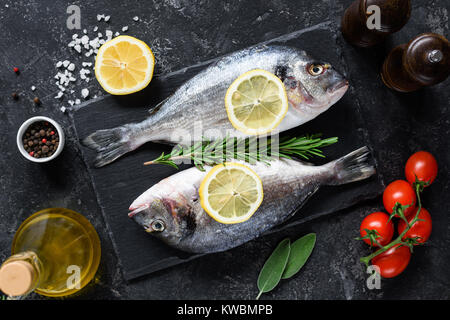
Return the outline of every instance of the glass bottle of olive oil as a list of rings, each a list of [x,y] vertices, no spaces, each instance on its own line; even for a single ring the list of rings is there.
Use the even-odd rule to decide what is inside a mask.
[[[77,292],[92,280],[98,268],[101,252],[99,237],[94,228],[86,218],[72,210],[61,208],[49,208],[35,213],[24,221],[17,231],[13,240],[12,249],[12,256],[4,262],[0,268],[0,290],[10,296],[22,296],[34,291],[44,296],[57,297],[66,296]]]

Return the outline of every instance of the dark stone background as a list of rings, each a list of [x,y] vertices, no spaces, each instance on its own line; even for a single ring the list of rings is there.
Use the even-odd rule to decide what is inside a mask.
[[[341,40],[337,30],[342,11],[350,4],[350,0],[314,1],[275,0],[257,1],[192,1],[186,0],[120,1],[80,1],[21,0],[0,2],[0,140],[1,150],[0,199],[0,261],[9,257],[12,237],[22,221],[32,213],[47,207],[66,207],[85,214],[96,228],[102,241],[103,256],[97,280],[73,298],[89,299],[252,299],[257,295],[256,279],[260,268],[277,243],[288,236],[294,239],[312,230],[318,234],[317,246],[308,263],[299,274],[289,281],[284,281],[272,292],[262,297],[269,299],[450,299],[450,275],[448,271],[450,238],[449,207],[447,202],[449,189],[449,80],[434,87],[410,94],[398,94],[385,88],[377,75],[384,56],[394,45],[406,42],[421,32],[432,31],[449,36],[449,18],[450,4],[444,0],[427,1],[419,0],[413,1],[412,17],[406,26],[381,46],[368,50],[355,49]],[[441,167],[438,179],[425,193],[423,201],[433,216],[433,234],[425,247],[417,249],[407,270],[397,278],[383,281],[381,290],[368,290],[365,285],[366,273],[357,258],[368,253],[367,247],[355,240],[361,219],[370,212],[382,209],[381,197],[337,214],[255,240],[231,251],[212,255],[144,277],[130,283],[125,283],[99,209],[67,115],[59,111],[61,104],[67,105],[67,97],[62,102],[53,98],[57,91],[54,85],[55,63],[60,60],[85,61],[66,46],[74,32],[66,27],[66,9],[71,3],[81,7],[82,27],[91,30],[96,24],[104,31],[106,24],[96,20],[96,14],[111,14],[110,28],[117,32],[125,25],[129,26],[128,33],[149,43],[157,59],[156,74],[165,73],[246,47],[274,37],[330,20],[337,36],[337,46],[329,49],[352,63],[347,66],[347,76],[359,97],[357,103],[367,123],[381,172],[387,182],[403,177],[403,166],[411,153],[423,149],[434,153]],[[64,125],[68,138],[64,153],[52,164],[38,165],[26,161],[18,152],[15,143],[16,132],[23,121],[34,115],[48,115]],[[93,79],[88,85],[92,96],[104,94]],[[40,96],[43,105],[37,107],[31,102],[34,96]],[[87,84],[78,82],[75,87],[78,93]],[[11,92],[19,92],[20,100],[13,101]],[[17,65],[22,72],[17,77],[12,70]],[[140,17],[139,24],[131,20],[135,15]],[[34,92],[29,88],[33,85],[38,89]]]

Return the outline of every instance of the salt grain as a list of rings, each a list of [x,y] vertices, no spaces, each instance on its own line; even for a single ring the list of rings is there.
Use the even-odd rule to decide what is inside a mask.
[[[124,26],[122,29],[122,32],[126,32],[128,30],[128,26]]]
[[[133,17],[134,22],[135,21],[139,21],[139,17],[138,16],[134,16],[136,17]]]
[[[81,93],[82,97],[86,99],[89,95],[89,90],[86,88],[85,88],[81,90]]]

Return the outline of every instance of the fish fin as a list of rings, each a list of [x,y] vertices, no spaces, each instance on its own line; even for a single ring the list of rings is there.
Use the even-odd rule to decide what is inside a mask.
[[[148,112],[150,115],[155,114],[170,97],[170,96],[166,98],[154,106],[149,109]]]
[[[87,147],[94,150],[98,153],[94,163],[94,167],[102,167],[112,162],[123,155],[137,148],[131,144],[130,136],[127,132],[128,130],[125,125],[117,128],[96,131],[87,137],[82,142],[82,144]]]
[[[331,167],[333,174],[327,184],[330,185],[337,185],[344,184],[365,179],[371,176],[376,173],[375,167],[371,164],[369,162],[371,158],[371,154],[367,146],[364,146],[338,159],[325,165]]]

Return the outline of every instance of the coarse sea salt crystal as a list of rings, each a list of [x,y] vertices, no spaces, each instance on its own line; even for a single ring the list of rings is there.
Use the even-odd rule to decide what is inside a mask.
[[[116,37],[120,35],[120,33],[119,32],[115,32],[114,36],[115,34],[115,38]]]
[[[62,62],[64,63],[63,64],[64,68],[68,68],[67,67],[70,63],[70,61],[66,60]]]
[[[87,29],[83,29],[83,33],[86,34],[87,34]]]
[[[100,21],[105,18],[105,15],[103,14],[97,14],[97,21]]]
[[[70,71],[74,71],[75,69],[75,64],[74,63],[70,63],[68,67],[66,68]]]
[[[128,30],[128,26],[124,26],[123,28],[122,26],[122,32],[126,32]]]
[[[56,94],[55,99],[58,99],[62,97],[63,96],[63,92],[61,91],[59,91],[57,95]]]
[[[77,105],[81,103],[81,100],[79,99],[75,99],[75,104]]]
[[[74,49],[79,53],[81,53],[81,46],[78,44],[74,46]]]
[[[35,86],[31,86],[31,90],[34,91],[36,90],[36,87]]]
[[[86,99],[89,95],[89,90],[86,88],[85,88],[81,90],[81,93],[82,97]]]
[[[133,17],[134,22],[135,21],[139,21],[139,17],[138,16],[134,16],[136,17]]]
[[[68,103],[72,106],[73,106],[75,102],[72,100],[68,100]]]
[[[73,41],[74,40],[78,38],[78,34],[73,34],[72,37]]]
[[[93,30],[95,33],[98,29],[98,26],[95,26]]]
[[[105,16],[104,21],[107,22],[110,20],[110,16],[108,15],[109,16]]]
[[[111,30],[107,30],[106,29],[105,34],[108,40],[112,40],[111,39],[113,35],[113,32]]]
[[[60,109],[61,112],[65,113],[66,111],[66,107],[62,106]]]
[[[62,61],[58,61],[56,64],[56,67],[59,68],[63,65],[63,62]]]
[[[87,35],[83,35],[82,39],[81,37],[81,42],[83,45],[88,44],[89,40],[89,37]]]

